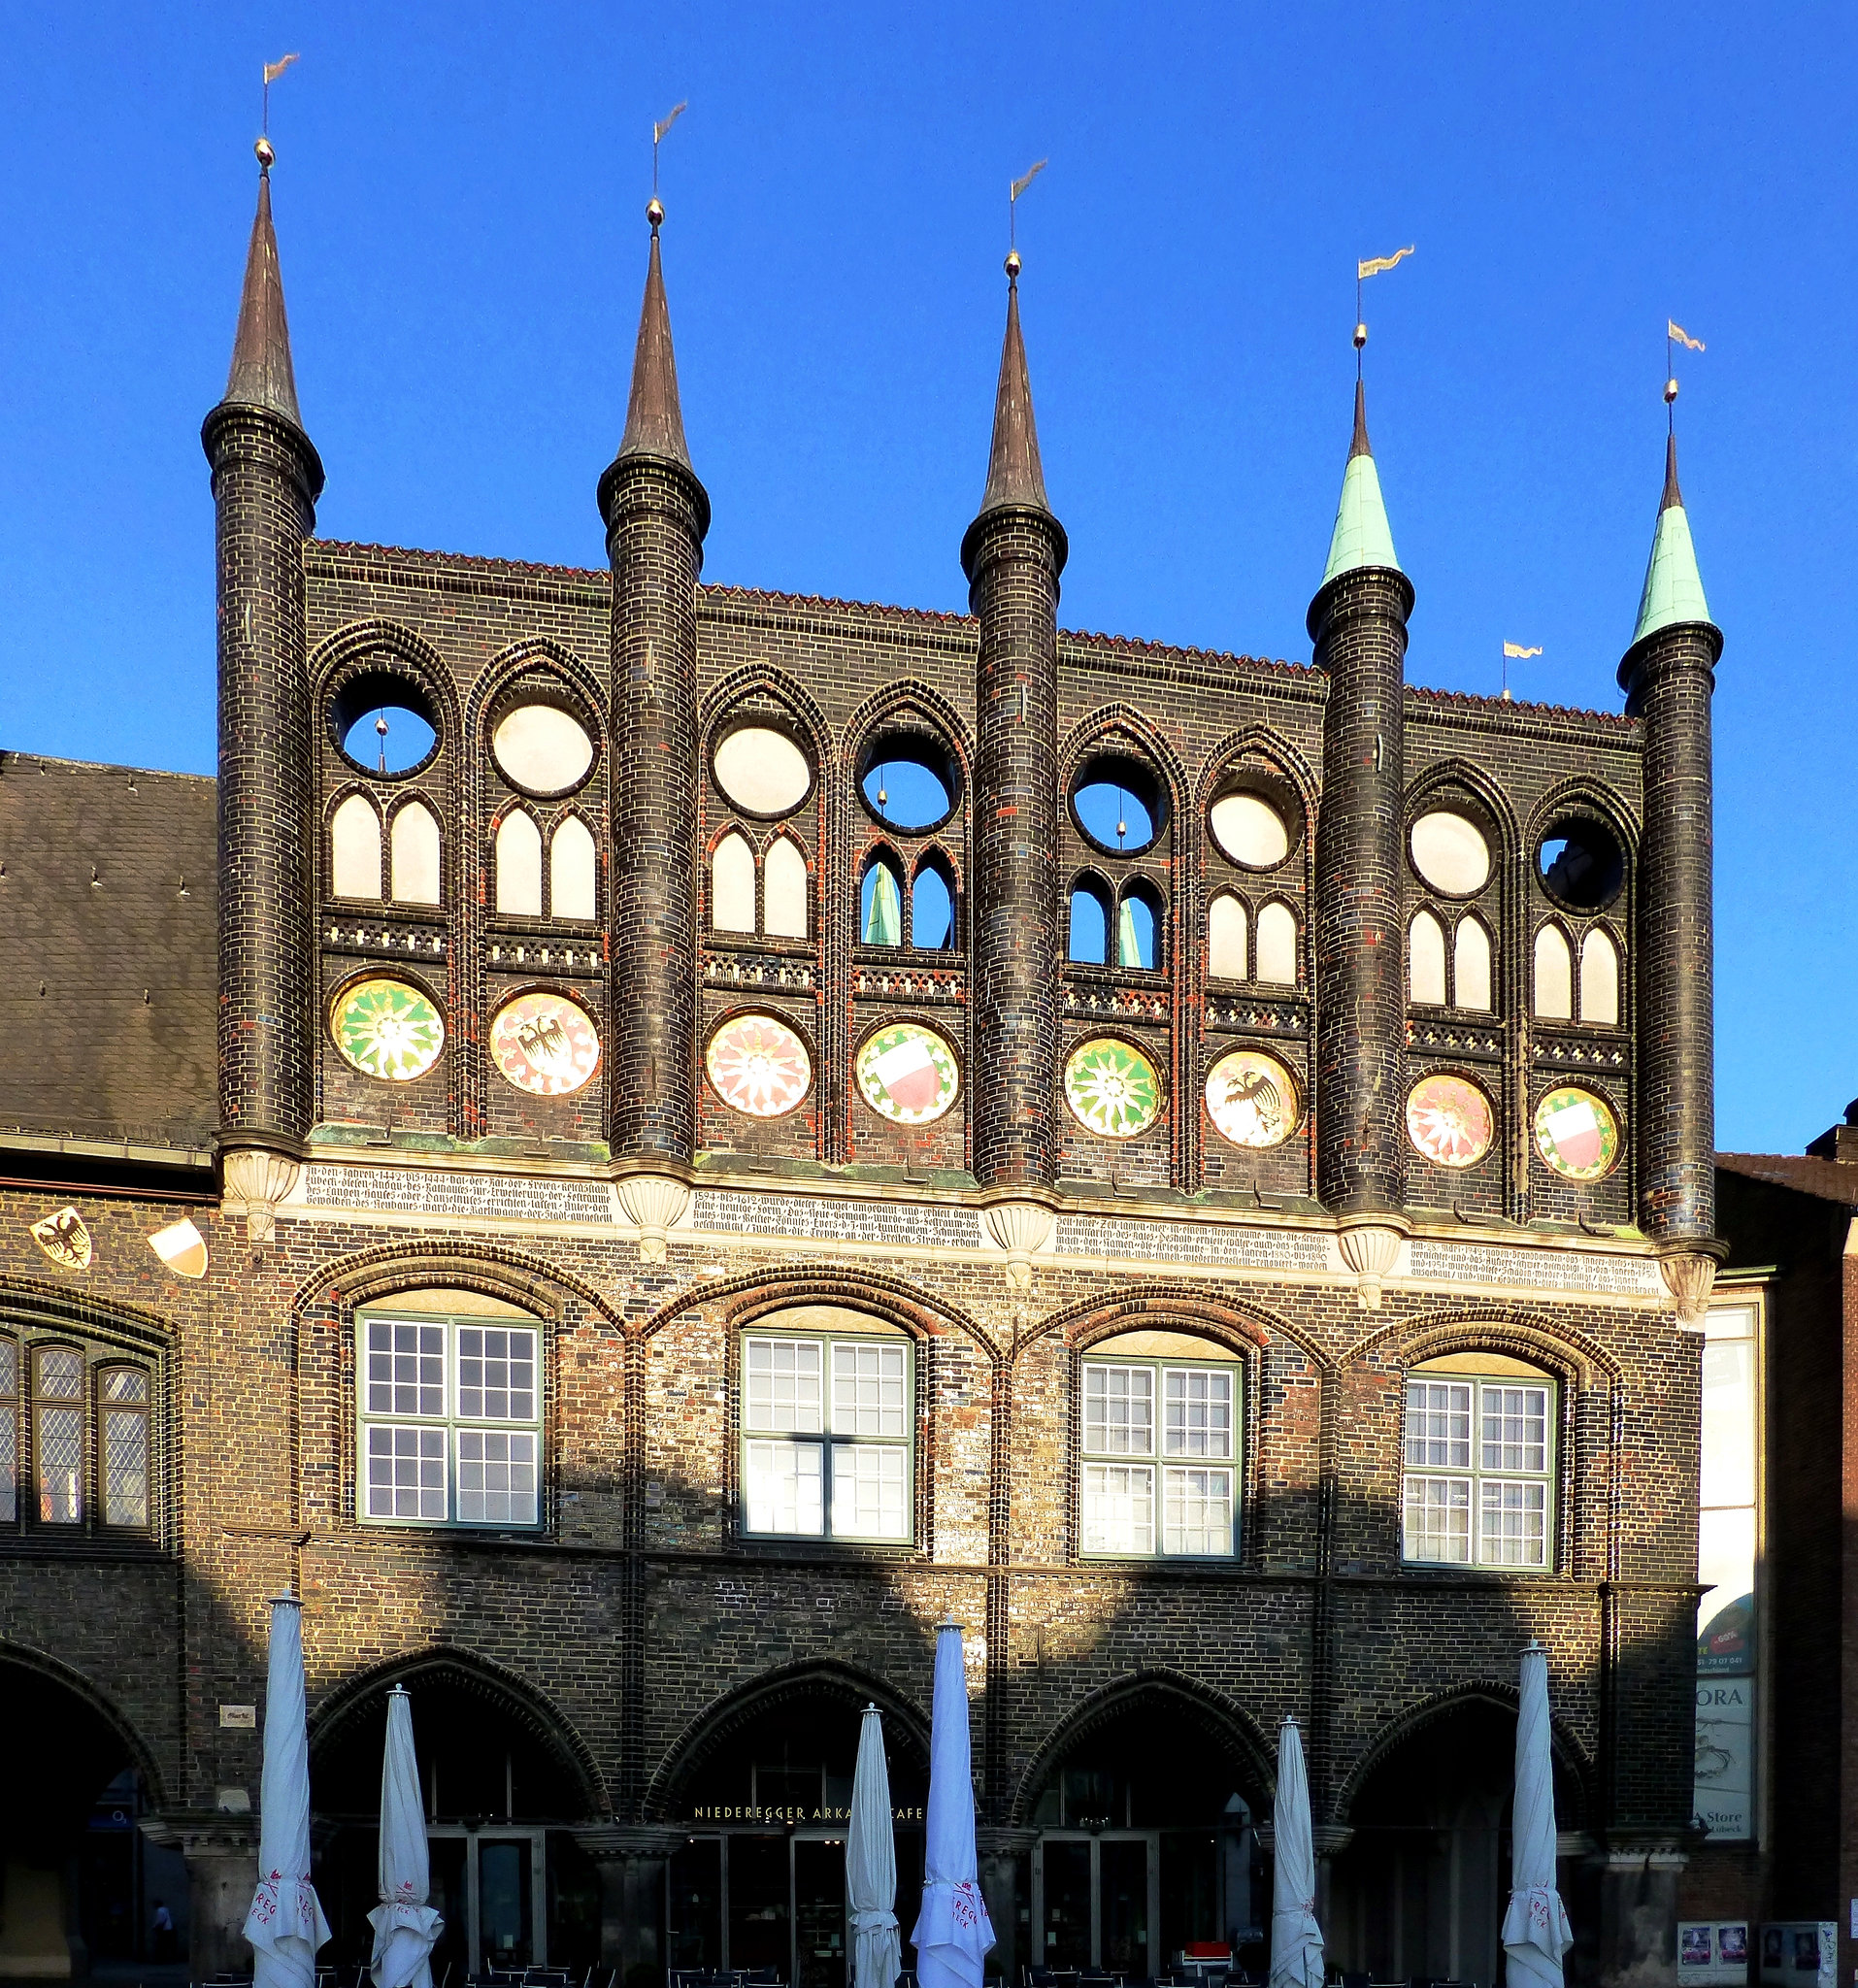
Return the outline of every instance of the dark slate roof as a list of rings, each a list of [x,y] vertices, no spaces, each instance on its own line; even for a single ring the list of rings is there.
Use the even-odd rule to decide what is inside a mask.
[[[216,812],[213,779],[0,751],[0,1136],[22,1132],[155,1146],[208,1147],[216,1123]]]
[[[1858,1209],[1858,1163],[1803,1155],[1779,1155],[1718,1153],[1714,1158],[1718,1170],[1799,1192],[1840,1206]]]

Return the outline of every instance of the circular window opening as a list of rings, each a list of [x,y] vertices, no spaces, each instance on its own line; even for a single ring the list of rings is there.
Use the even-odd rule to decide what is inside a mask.
[[[544,798],[567,793],[581,784],[593,765],[594,744],[584,727],[566,711],[552,704],[529,703],[510,711],[495,724],[490,748],[498,769],[514,787]]]
[[[728,733],[714,748],[712,773],[719,789],[735,808],[749,815],[776,819],[791,812],[806,799],[813,784],[811,765],[802,749],[788,734],[766,726],[743,725]]]
[[[1491,867],[1489,845],[1480,829],[1462,814],[1447,811],[1433,811],[1416,819],[1410,831],[1410,847],[1413,867],[1423,880],[1443,895],[1461,897],[1475,894],[1486,884]]]
[[[1537,854],[1538,873],[1548,895],[1572,909],[1590,912],[1607,907],[1618,896],[1624,878],[1624,858],[1619,844],[1610,831],[1598,821],[1577,816],[1557,820],[1541,843]]]
[[[438,742],[433,709],[420,686],[395,672],[370,671],[349,680],[337,694],[331,709],[332,729],[338,748],[353,767],[378,777],[405,775],[421,767],[436,753]]]
[[[1110,853],[1136,854],[1150,847],[1160,836],[1165,816],[1161,787],[1152,770],[1141,760],[1122,754],[1103,754],[1088,760],[1078,773],[1072,793],[1072,811],[1078,827],[1090,843]]]
[[[859,788],[868,809],[883,823],[905,834],[925,833],[943,824],[955,810],[958,786],[951,758],[937,741],[925,735],[892,735],[874,744],[867,751]]]
[[[1238,791],[1216,800],[1209,811],[1209,825],[1214,845],[1232,861],[1246,869],[1267,870],[1278,866],[1289,853],[1291,839],[1288,823],[1279,809],[1261,795],[1248,791]]]

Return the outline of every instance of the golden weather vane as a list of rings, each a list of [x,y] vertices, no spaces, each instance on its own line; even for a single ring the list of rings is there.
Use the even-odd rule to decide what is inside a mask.
[[[659,148],[663,140],[688,106],[687,100],[679,102],[662,119],[654,120],[652,128],[652,157],[653,179],[652,196],[655,203],[658,197],[658,161]]]
[[[1021,176],[1011,182],[1010,191],[1010,253],[1016,253],[1016,204],[1019,197],[1028,189],[1035,179],[1048,164],[1048,158],[1043,158],[1036,162]]]
[[[1543,648],[1541,645],[1527,646],[1506,640],[1502,644],[1502,655],[1504,660],[1502,697],[1503,701],[1510,701],[1510,695],[1508,680],[1508,667],[1510,660],[1521,660],[1543,655]]]
[[[276,62],[264,64],[262,74],[262,118],[261,129],[264,136],[268,138],[268,103],[270,86],[292,65],[300,59],[300,53],[293,51],[285,54]]]
[[[1705,342],[1693,337],[1673,319],[1667,318],[1667,378],[1664,392],[1670,425],[1675,429],[1675,404],[1678,391],[1678,383],[1676,374],[1675,350],[1677,346],[1699,352],[1706,351]]]
[[[1353,341],[1358,359],[1358,377],[1360,372],[1362,351],[1368,338],[1363,309],[1362,287],[1366,280],[1394,268],[1404,259],[1414,252],[1414,245],[1410,245],[1387,256],[1357,259],[1357,314]]]

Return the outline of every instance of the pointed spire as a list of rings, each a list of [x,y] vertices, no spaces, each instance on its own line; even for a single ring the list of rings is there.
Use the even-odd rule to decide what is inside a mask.
[[[664,217],[663,207],[654,195],[647,210],[651,231],[648,266],[634,359],[626,426],[618,453],[619,459],[639,454],[672,460],[691,472],[681,416],[675,357],[661,268],[659,230]]]
[[[1677,479],[1675,432],[1668,437],[1665,481],[1650,558],[1645,577],[1633,645],[1663,628],[1682,623],[1710,623],[1710,617],[1698,568],[1691,532]]]
[[[1008,256],[1009,298],[987,479],[979,514],[1006,507],[1027,507],[1050,513],[1045,486],[1017,301],[1017,278],[1021,265],[1016,250]]]
[[[1328,558],[1323,577],[1324,586],[1345,572],[1368,567],[1400,571],[1366,425],[1364,384],[1358,377],[1355,400],[1354,428]]]
[[[251,232],[231,366],[223,403],[258,407],[279,414],[300,430],[303,426],[297,398],[277,244],[273,224],[269,174],[275,155],[267,139],[261,138],[256,147],[261,171],[256,212]]]

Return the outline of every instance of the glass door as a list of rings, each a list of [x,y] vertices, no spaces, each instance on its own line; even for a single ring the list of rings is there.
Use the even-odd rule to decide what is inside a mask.
[[[546,1832],[541,1830],[467,1830],[458,1826],[428,1825],[431,1871],[430,1901],[447,1922],[434,1955],[435,1980],[448,1962],[462,1974],[487,1970],[512,1971],[548,1964],[546,1916],[537,1906],[547,1896]]]
[[[795,1949],[794,1988],[843,1988],[846,1978],[846,1916],[845,1895],[845,1849],[843,1841],[796,1837],[793,1840],[793,1880]]]
[[[1078,1970],[1095,1965],[1093,1931],[1093,1844],[1089,1839],[1048,1839],[1042,1845],[1043,1900],[1035,1902],[1035,1917],[1041,1921],[1041,1948],[1045,1967],[1061,1970]]]
[[[478,1846],[479,1903],[479,1948],[483,1966],[501,1971],[524,1969],[539,1962],[534,1934],[532,1864],[534,1845],[529,1838],[481,1838]]]
[[[1035,1862],[1034,1911],[1036,1949],[1045,1967],[1057,1970],[1098,1968],[1135,1977],[1149,1977],[1157,1971],[1151,1933],[1158,1922],[1158,1846],[1155,1832],[1106,1832],[1093,1836],[1045,1835]]]

